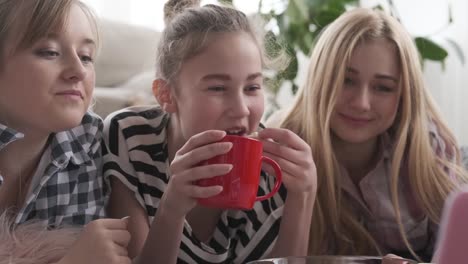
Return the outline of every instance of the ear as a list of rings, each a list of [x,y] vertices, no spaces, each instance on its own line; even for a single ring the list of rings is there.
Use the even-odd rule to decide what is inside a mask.
[[[172,113],[177,111],[177,107],[175,99],[172,93],[172,90],[169,84],[164,80],[160,79],[157,79],[153,81],[152,88],[153,93],[158,102],[164,111],[169,112],[167,113]]]

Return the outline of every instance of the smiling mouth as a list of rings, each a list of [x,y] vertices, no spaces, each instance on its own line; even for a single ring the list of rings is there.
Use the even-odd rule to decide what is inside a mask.
[[[371,121],[372,121],[372,119],[366,118],[358,118],[342,114],[340,114],[342,118],[343,118],[352,122],[361,123],[367,123]]]
[[[233,135],[242,136],[246,135],[246,128],[233,128],[231,129],[226,130],[224,131],[228,134],[226,135]]]
[[[84,98],[81,92],[76,90],[68,90],[66,91],[61,92],[55,94],[57,95],[62,96],[80,97],[78,98],[84,99]]]

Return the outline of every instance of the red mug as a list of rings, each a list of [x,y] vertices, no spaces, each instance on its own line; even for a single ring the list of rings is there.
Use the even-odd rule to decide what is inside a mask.
[[[252,138],[232,135],[226,135],[220,142],[232,142],[233,146],[229,152],[225,154],[216,156],[201,163],[202,165],[215,164],[232,164],[233,168],[227,174],[197,181],[198,186],[211,186],[218,185],[223,186],[223,192],[211,197],[198,199],[199,204],[210,207],[238,209],[253,209],[254,202],[265,200],[270,198],[279,190],[282,180],[281,168],[275,161],[268,157],[262,156],[263,152],[263,142]],[[262,162],[270,164],[275,171],[276,181],[272,191],[264,196],[257,196],[258,189],[259,185]]]

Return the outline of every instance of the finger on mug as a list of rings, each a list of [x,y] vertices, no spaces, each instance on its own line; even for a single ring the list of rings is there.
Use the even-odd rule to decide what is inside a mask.
[[[277,162],[283,172],[286,173],[293,175],[303,172],[303,168],[301,167],[297,164],[289,160],[284,158],[268,152],[264,152],[263,155],[272,159]]]
[[[233,145],[232,142],[214,142],[216,143],[211,143],[192,150],[186,153],[179,158],[176,164],[173,164],[178,168],[187,168],[195,166],[201,162],[214,157],[220,155],[224,154],[230,151]]]
[[[289,147],[289,146],[266,140],[262,140],[263,146],[263,151],[266,152],[271,153],[284,158],[289,158],[297,156],[297,155],[301,152],[297,150]]]
[[[232,170],[233,166],[232,164],[209,164],[211,165],[206,165],[195,167],[194,167],[183,172],[177,176],[180,180],[181,178],[183,182],[193,182],[202,179],[210,178],[226,174]]]
[[[207,144],[219,141],[225,137],[226,133],[227,132],[220,130],[209,130],[202,132],[193,136],[187,140],[187,141],[178,151],[178,155],[183,155],[188,152],[192,150]]]
[[[222,192],[223,188],[223,187],[218,185],[214,186],[202,187],[203,186],[192,185],[187,188],[186,194],[195,199],[198,198],[206,198],[214,196]]]
[[[258,133],[259,138],[262,139],[272,139],[277,143],[282,145],[286,145],[294,149],[298,150],[302,150],[307,146],[308,146],[300,137],[291,131],[287,129],[279,128],[266,128]]]

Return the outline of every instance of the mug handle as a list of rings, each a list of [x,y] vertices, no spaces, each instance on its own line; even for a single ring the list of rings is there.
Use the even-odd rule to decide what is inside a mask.
[[[282,174],[281,169],[277,162],[272,159],[268,157],[262,156],[261,161],[267,163],[271,165],[275,171],[275,177],[276,179],[274,187],[271,192],[267,194],[262,196],[256,197],[255,201],[262,201],[271,198],[279,189],[281,185],[282,181]]]

